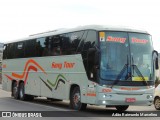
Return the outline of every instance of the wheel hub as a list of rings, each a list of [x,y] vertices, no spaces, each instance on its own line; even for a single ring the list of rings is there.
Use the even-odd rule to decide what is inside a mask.
[[[76,93],[73,98],[75,104],[78,104],[80,100],[80,94],[78,93]]]

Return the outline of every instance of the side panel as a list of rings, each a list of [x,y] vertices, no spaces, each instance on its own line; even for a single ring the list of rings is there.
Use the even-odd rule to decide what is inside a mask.
[[[42,96],[51,98],[64,99],[69,99],[70,89],[70,88],[72,84],[76,84],[80,86],[81,92],[82,98],[81,96],[82,102],[86,102],[86,96],[85,98],[87,83],[88,79],[85,71],[82,58],[80,54],[78,55],[70,55],[62,56],[46,57],[32,58],[18,59],[4,60],[3,63],[4,68],[3,69],[3,89],[9,91],[11,91],[11,84],[12,80],[23,80],[25,85],[25,90],[26,94],[29,94],[37,96]]]

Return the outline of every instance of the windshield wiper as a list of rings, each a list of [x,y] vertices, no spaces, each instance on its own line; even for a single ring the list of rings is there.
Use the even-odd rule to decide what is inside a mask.
[[[144,77],[138,68],[136,64],[135,66],[134,64],[133,55],[132,58],[132,64],[133,62],[132,66],[133,70],[133,74],[132,74],[134,78],[134,69],[135,71],[140,78],[144,83],[144,84],[148,86],[148,84]]]
[[[132,65],[133,69],[134,71],[135,69],[135,71],[140,78],[142,80],[144,81],[142,82],[146,83],[144,84],[148,86],[148,84],[144,77],[136,65]]]
[[[111,87],[112,89],[113,87],[113,86],[117,84],[124,73],[125,73],[125,72],[127,68],[127,75],[126,76],[128,77],[125,77],[127,81],[130,77],[130,73],[128,69],[129,64],[128,55],[127,56],[127,65],[126,63],[120,72],[117,76],[115,81],[113,83]]]

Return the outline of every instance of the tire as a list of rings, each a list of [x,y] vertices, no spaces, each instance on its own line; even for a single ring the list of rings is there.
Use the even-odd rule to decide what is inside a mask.
[[[26,95],[25,93],[25,89],[24,84],[22,81],[19,86],[19,96],[20,100],[25,101],[30,101],[34,99],[34,97],[30,95]]]
[[[20,100],[24,100],[22,101],[26,100],[25,91],[24,87],[24,83],[20,83],[19,88],[19,94]]]
[[[154,105],[156,110],[160,110],[160,98],[158,97],[157,96],[154,100]]]
[[[12,95],[15,99],[19,99],[19,89],[17,85],[17,82],[13,82],[12,91]]]
[[[83,103],[81,103],[81,96],[79,87],[77,86],[78,87],[74,87],[74,88],[71,92],[70,101],[70,105],[71,109],[78,110],[85,110],[87,106],[87,104]]]
[[[128,109],[129,105],[123,105],[125,106],[121,105],[123,106],[119,105],[121,106],[115,106],[118,111],[121,112],[126,111]]]

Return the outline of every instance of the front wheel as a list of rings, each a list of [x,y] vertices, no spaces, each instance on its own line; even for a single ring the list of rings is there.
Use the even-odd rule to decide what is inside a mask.
[[[160,110],[160,98],[158,97],[156,97],[154,101],[154,105],[156,110]]]
[[[126,105],[122,106],[115,106],[118,111],[122,112],[128,109],[129,105]]]
[[[70,107],[75,110],[85,110],[87,105],[88,104],[81,103],[81,96],[79,87],[76,87],[72,90],[74,91],[71,91],[70,103]]]

